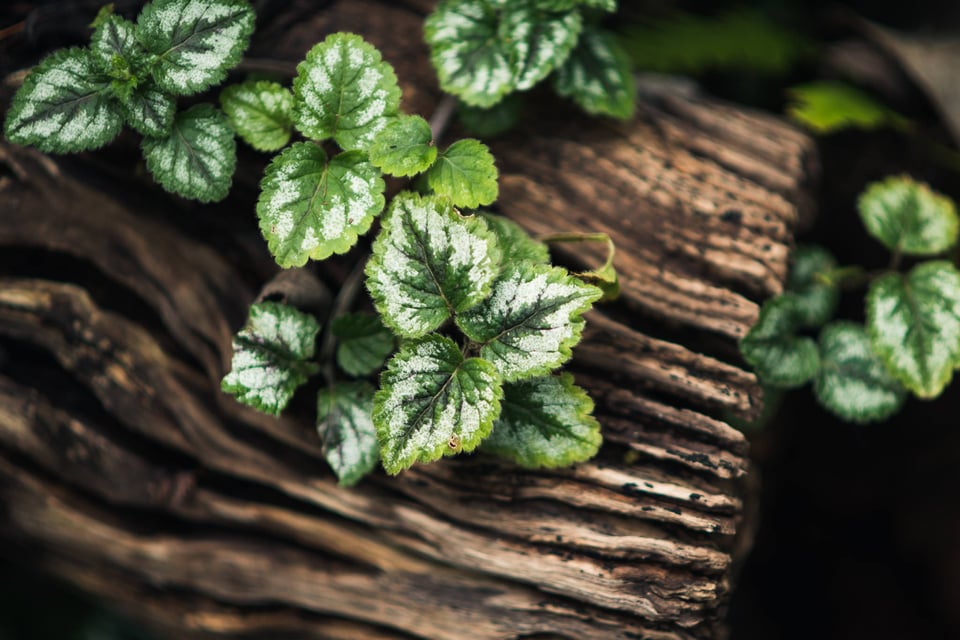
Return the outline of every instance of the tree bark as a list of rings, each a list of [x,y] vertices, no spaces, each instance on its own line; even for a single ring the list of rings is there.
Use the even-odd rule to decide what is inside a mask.
[[[169,198],[137,177],[104,182],[130,162],[125,148],[91,157],[95,170],[4,144],[0,195],[0,554],[36,565],[110,601],[171,637],[360,638],[716,638],[744,508],[738,482],[747,469],[747,443],[725,417],[756,415],[762,400],[756,378],[742,367],[735,344],[756,319],[759,302],[783,287],[794,228],[809,213],[814,161],[811,140],[774,118],[673,88],[646,83],[635,121],[616,125],[543,110],[518,132],[492,144],[501,174],[500,210],[535,233],[604,231],[614,238],[624,297],[589,314],[586,336],[569,368],[595,400],[606,443],[596,460],[568,469],[530,472],[481,455],[416,467],[392,479],[379,473],[352,489],[339,488],[321,456],[308,399],[299,398],[286,418],[272,419],[239,406],[219,392],[219,381],[229,366],[230,342],[258,288],[275,270],[252,221],[254,187],[264,160],[244,156],[235,193],[222,205],[203,207]],[[429,115],[439,96],[420,37],[420,3],[340,2],[298,20],[274,21],[248,59],[290,66],[313,43],[335,29],[359,32],[382,49],[404,84],[405,110]],[[335,290],[356,254],[317,266],[318,275]]]

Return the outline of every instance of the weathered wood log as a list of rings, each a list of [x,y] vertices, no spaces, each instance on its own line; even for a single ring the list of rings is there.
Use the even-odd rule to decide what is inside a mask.
[[[755,377],[742,368],[734,344],[756,318],[759,301],[783,286],[793,228],[808,211],[813,154],[811,141],[776,119],[694,95],[648,86],[636,121],[621,125],[543,116],[493,146],[501,171],[501,210],[534,232],[605,231],[615,238],[624,300],[592,313],[571,369],[595,399],[606,443],[597,459],[571,469],[531,472],[482,456],[444,461],[387,478],[380,473],[353,489],[339,488],[320,455],[320,444],[302,406],[275,420],[242,408],[219,392],[219,381],[229,364],[231,338],[271,263],[251,221],[257,161],[242,165],[239,193],[222,206],[199,208],[152,191],[145,199],[127,182],[104,188],[101,175],[9,145],[0,151],[0,338],[0,553],[34,563],[154,625],[169,637],[424,638],[704,638],[717,636],[742,508],[736,480],[746,472],[746,441],[722,417],[755,414],[761,398]],[[429,114],[438,96],[419,38],[418,3],[340,2],[305,20],[282,22],[283,45],[269,50],[270,59],[288,65],[328,31],[348,28],[373,40],[397,68],[409,110]],[[352,257],[317,267],[319,276],[335,288]],[[269,31],[256,52],[279,40]]]

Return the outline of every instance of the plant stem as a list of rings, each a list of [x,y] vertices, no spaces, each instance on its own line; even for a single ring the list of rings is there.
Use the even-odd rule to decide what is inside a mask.
[[[332,321],[344,313],[352,307],[354,300],[362,285],[366,261],[366,257],[359,260],[353,269],[344,281],[334,301],[332,310],[329,316],[328,324],[321,347],[319,358],[323,371],[324,376],[331,385],[333,380],[333,356],[336,340],[331,328]]]
[[[445,94],[431,116],[429,122],[434,143],[437,144],[440,140],[448,127],[456,108],[458,102],[456,97],[450,94]]]

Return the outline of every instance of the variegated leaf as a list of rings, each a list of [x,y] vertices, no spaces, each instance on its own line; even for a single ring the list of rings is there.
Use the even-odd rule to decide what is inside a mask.
[[[379,459],[379,444],[372,417],[374,390],[371,384],[365,382],[339,383],[338,385],[319,390],[317,400],[317,429],[322,442],[322,453],[343,486],[352,486],[374,469]]]

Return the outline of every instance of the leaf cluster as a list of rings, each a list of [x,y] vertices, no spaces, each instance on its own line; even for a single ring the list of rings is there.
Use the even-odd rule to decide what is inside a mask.
[[[64,153],[97,149],[116,138],[125,124],[144,136],[142,149],[148,170],[166,190],[204,202],[220,200],[229,192],[236,161],[234,136],[225,116],[212,105],[203,103],[177,113],[176,97],[195,95],[223,81],[229,69],[236,65],[249,43],[256,16],[246,0],[155,0],[145,5],[135,23],[113,14],[110,4],[97,15],[90,47],[62,49],[43,59],[27,77],[7,113],[4,126],[6,137],[13,142],[32,145],[45,152]]]
[[[481,130],[494,131],[507,127],[517,114],[509,101],[506,109],[500,107],[506,97],[514,92],[527,90],[551,76],[556,93],[570,98],[588,113],[626,119],[632,116],[635,106],[635,89],[630,60],[612,33],[600,28],[599,21],[604,13],[616,11],[616,0],[442,0],[425,22],[425,35],[442,89],[459,97],[467,106],[465,120]]]
[[[819,246],[798,249],[786,292],[765,302],[755,325],[740,342],[741,353],[767,385],[785,388],[800,386],[811,381],[821,405],[848,421],[863,422],[882,420],[897,412],[910,392],[923,400],[939,396],[960,364],[960,271],[947,259],[922,260],[904,273],[897,268],[903,256],[923,258],[934,257],[955,248],[958,237],[958,217],[953,201],[902,175],[869,185],[858,201],[859,214],[869,234],[891,251],[891,267],[873,275],[858,267],[838,267],[832,256]],[[846,321],[832,321],[842,283],[868,280],[864,325]],[[821,329],[817,341],[802,331]]]

